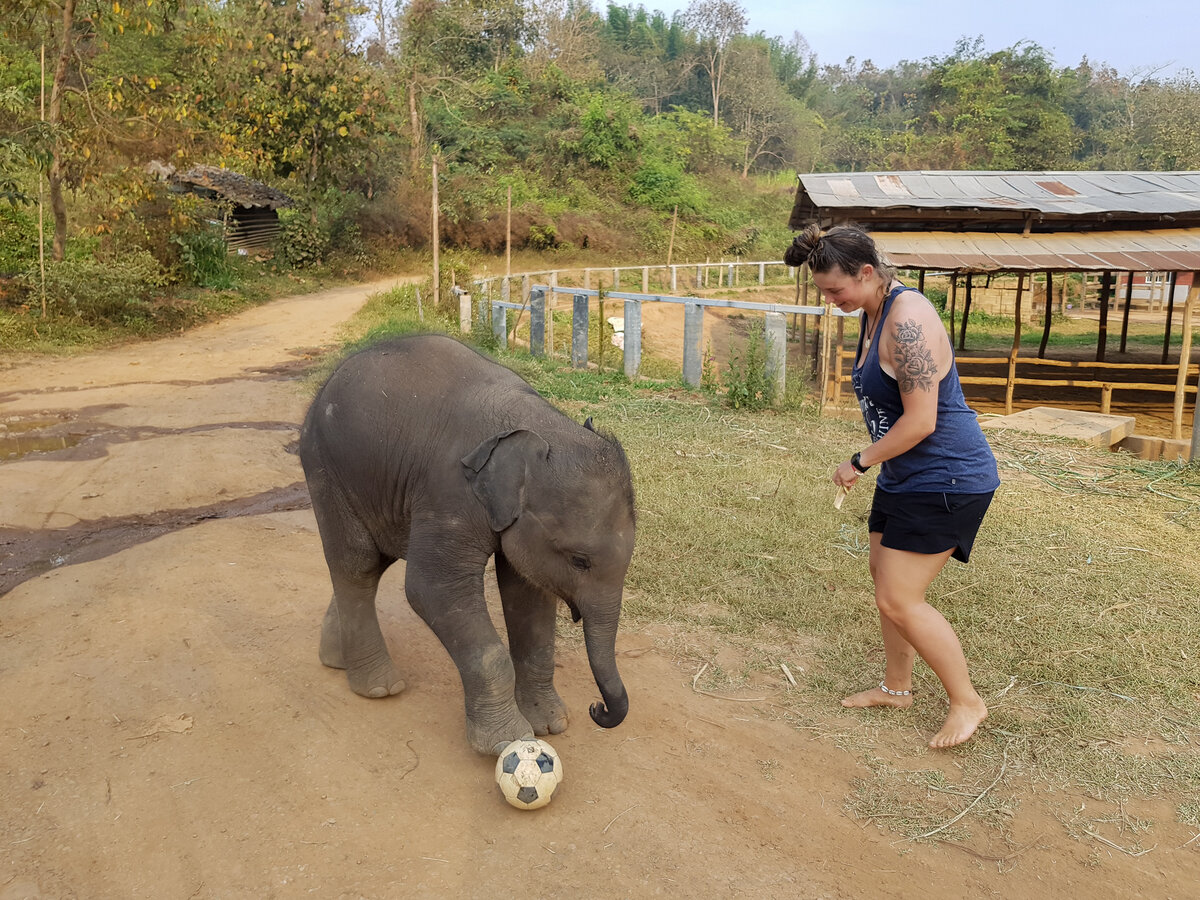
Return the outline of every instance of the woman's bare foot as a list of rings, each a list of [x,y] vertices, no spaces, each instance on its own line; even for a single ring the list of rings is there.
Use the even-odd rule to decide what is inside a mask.
[[[988,710],[981,699],[973,703],[951,703],[950,711],[941,729],[929,742],[930,747],[936,749],[944,749],[962,744],[974,734],[980,724],[987,718]]]
[[[841,705],[848,708],[862,708],[880,706],[899,708],[907,708],[912,705],[913,699],[911,695],[903,696],[896,696],[884,693],[878,686],[843,699]]]

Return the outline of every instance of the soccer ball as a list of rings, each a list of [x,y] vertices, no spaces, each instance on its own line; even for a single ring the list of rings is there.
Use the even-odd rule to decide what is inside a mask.
[[[556,788],[563,778],[563,766],[558,754],[547,742],[533,737],[512,742],[505,747],[500,754],[495,768],[495,778],[502,794],[511,805],[520,809],[536,809],[548,804]]]

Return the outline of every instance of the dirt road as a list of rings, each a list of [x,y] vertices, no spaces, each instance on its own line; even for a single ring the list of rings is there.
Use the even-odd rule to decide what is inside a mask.
[[[0,854],[0,898],[251,898],[642,897],[952,898],[1001,896],[1188,897],[1200,881],[1195,848],[1134,859],[1073,842],[1054,821],[1023,814],[1012,835],[1024,848],[1002,863],[947,845],[909,844],[842,811],[859,764],[831,743],[787,725],[772,702],[791,689],[780,677],[766,678],[739,702],[694,692],[695,660],[733,654],[715,635],[678,633],[665,625],[621,634],[617,646],[633,709],[623,726],[608,732],[592,726],[585,709],[597,695],[578,633],[564,624],[558,685],[574,717],[568,732],[555,738],[567,776],[551,806],[531,814],[506,807],[492,783],[493,760],[473,754],[465,743],[460,684],[448,656],[403,601],[401,564],[386,577],[380,601],[383,627],[409,688],[397,697],[372,702],[351,694],[342,673],[319,665],[316,644],[329,584],[293,445],[307,400],[299,375],[365,298],[365,289],[342,289],[282,300],[176,338],[68,359],[32,360],[0,371],[0,437],[13,457],[0,463]]]

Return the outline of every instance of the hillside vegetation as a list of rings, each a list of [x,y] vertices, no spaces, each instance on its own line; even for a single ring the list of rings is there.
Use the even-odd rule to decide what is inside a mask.
[[[826,61],[802,38],[748,33],[746,11],[732,0],[696,0],[680,14],[567,0],[403,0],[370,4],[336,0],[171,0],[162,4],[91,0],[7,0],[0,46],[0,343],[32,347],[56,334],[66,343],[120,333],[155,333],[272,293],[271,275],[293,288],[296,269],[343,277],[417,264],[431,243],[431,165],[438,163],[441,242],[467,268],[504,248],[510,190],[514,249],[603,262],[661,260],[672,241],[674,260],[780,255],[796,171],[940,168],[1019,169],[1200,169],[1200,85],[1193,76],[1124,75],[1087,59],[1063,67],[1035,42],[989,50],[983,38],[962,40],[943,55],[882,69],[865,60]],[[227,256],[217,228],[226,211],[191,194],[174,193],[146,168],[154,159],[181,172],[196,164],[221,165],[285,190],[297,205],[282,212],[284,234],[270,260]],[[39,199],[44,213],[45,279],[38,259]]]

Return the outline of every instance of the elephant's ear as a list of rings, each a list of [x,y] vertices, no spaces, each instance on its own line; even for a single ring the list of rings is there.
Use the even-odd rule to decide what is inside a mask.
[[[583,425],[584,428],[589,430],[595,432],[595,429],[593,425],[593,420],[590,415],[585,421]]]
[[[486,439],[462,460],[466,476],[474,493],[486,510],[491,528],[500,533],[515,521],[523,508],[530,465],[547,459],[550,445],[535,432],[519,429],[498,434]]]

